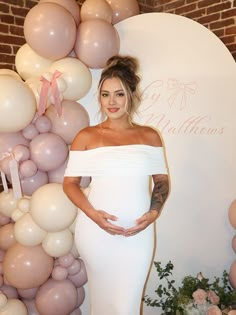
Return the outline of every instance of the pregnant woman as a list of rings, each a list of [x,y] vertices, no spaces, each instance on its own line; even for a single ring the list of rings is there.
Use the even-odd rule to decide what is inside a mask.
[[[75,227],[75,240],[79,253],[85,264],[87,270],[91,315],[140,315],[140,307],[144,287],[152,261],[154,248],[154,222],[158,218],[169,193],[169,181],[162,140],[157,131],[150,127],[138,125],[132,121],[132,116],[140,101],[140,96],[138,86],[140,79],[137,74],[138,62],[133,56],[114,56],[108,60],[107,65],[102,72],[98,89],[98,96],[102,114],[106,117],[100,124],[83,129],[77,135],[72,144],[68,163],[63,183],[64,191],[73,203],[80,209]],[[79,184],[82,176],[90,176],[92,180],[85,193],[80,188]]]

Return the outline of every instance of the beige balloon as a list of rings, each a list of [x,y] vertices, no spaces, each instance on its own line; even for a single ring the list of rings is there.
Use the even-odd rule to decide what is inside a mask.
[[[8,300],[6,295],[2,293],[0,293],[0,313],[4,306],[5,308],[6,305]]]
[[[11,215],[16,208],[17,206],[17,201],[14,196],[13,194],[13,190],[11,189],[9,189],[8,193],[5,193],[4,191],[0,193],[0,213],[4,215],[4,216],[11,217]]]
[[[233,228],[236,229],[236,200],[235,200],[231,203],[228,214],[229,221]]]
[[[10,223],[5,225],[1,227],[0,228],[0,249],[5,250],[5,251],[14,244],[16,243],[16,241],[14,233],[14,223]]]
[[[49,183],[39,188],[32,194],[31,201],[31,208],[30,213],[32,217],[36,224],[44,230],[48,232],[56,232],[61,231],[67,228],[71,225],[75,218],[77,214],[77,208],[69,199],[64,193],[62,188],[62,184],[56,183]]]
[[[24,214],[21,210],[17,208],[18,209],[16,209],[12,212],[11,219],[15,222],[19,220]]]
[[[46,237],[44,239],[42,243],[43,248],[47,254],[53,257],[60,257],[65,255],[70,252],[71,249],[73,245],[73,237],[71,232],[67,229],[66,230],[58,232],[52,233],[48,233]]]
[[[112,21],[113,12],[111,7],[106,0],[87,0],[82,4],[81,9],[81,21],[84,21],[92,19],[101,19],[111,23]]]
[[[119,22],[132,16],[138,15],[139,13],[139,5],[137,0],[106,0],[109,4],[111,7],[113,11],[112,24],[116,24]]]
[[[14,232],[16,240],[21,244],[27,246],[34,246],[40,244],[46,236],[47,232],[41,229],[33,220],[30,214],[26,213],[15,223],[14,228]]]
[[[67,57],[56,61],[50,66],[49,71],[53,73],[57,70],[61,72],[62,74],[61,78],[65,80],[67,87],[63,94],[63,98],[66,100],[72,100],[76,101],[86,95],[90,89],[92,84],[92,78],[90,70],[84,63],[76,58],[71,57]]]
[[[23,80],[21,78],[18,74],[18,73],[12,70],[3,68],[4,69],[0,69],[0,75],[8,75],[12,76],[17,79],[21,81]]]
[[[18,202],[17,205],[20,210],[25,213],[29,212],[30,208],[30,199],[25,197],[21,198]]]
[[[0,94],[0,113],[1,111],[0,120],[0,132],[17,132],[25,128],[32,120],[35,114],[36,110],[36,101],[33,93],[27,84],[14,78],[13,76],[5,75],[1,75],[0,78],[1,93]]]
[[[1,315],[11,315],[15,314],[20,315],[26,315],[28,314],[27,309],[23,302],[17,299],[8,299],[8,300],[6,304],[1,310]]]
[[[48,70],[53,61],[45,58],[39,55],[38,55],[27,43],[22,46],[19,49],[16,54],[15,60],[15,64],[17,71],[21,77],[25,80],[29,79],[30,77],[34,77],[39,76],[44,72]]]

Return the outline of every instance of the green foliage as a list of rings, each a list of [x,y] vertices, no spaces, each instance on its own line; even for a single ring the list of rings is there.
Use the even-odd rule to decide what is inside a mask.
[[[189,276],[184,277],[181,283],[181,286],[177,288],[175,286],[175,281],[172,274],[174,267],[173,263],[170,261],[163,267],[161,266],[161,262],[154,262],[158,277],[161,280],[165,280],[165,284],[159,284],[155,291],[158,298],[153,299],[148,296],[144,296],[144,301],[148,306],[160,308],[164,311],[160,315],[172,315],[176,314],[185,315],[185,306],[191,303],[195,309],[197,307],[194,303],[192,295],[196,290],[201,289],[207,292],[214,291],[215,293],[220,299],[218,307],[222,310],[236,303],[236,292],[231,286],[229,282],[229,277],[228,272],[224,271],[221,277],[215,277],[214,281],[210,283],[209,279],[205,278],[199,273],[197,277]]]

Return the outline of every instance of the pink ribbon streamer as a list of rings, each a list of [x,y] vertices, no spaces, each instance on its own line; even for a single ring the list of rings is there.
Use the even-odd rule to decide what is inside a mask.
[[[44,114],[46,110],[47,100],[49,92],[50,88],[51,89],[51,93],[53,98],[55,107],[59,116],[61,116],[62,112],[61,102],[60,98],[60,94],[56,80],[60,77],[62,73],[60,71],[56,70],[53,74],[51,81],[47,80],[46,78],[42,76],[41,75],[40,80],[42,83],[42,87],[40,93],[39,103],[38,108],[38,112],[39,116],[43,115]]]
[[[16,159],[15,158],[13,153],[5,152],[7,153],[3,153],[0,159],[1,160],[9,156],[12,158],[9,163],[10,174],[12,183],[13,191],[13,192],[15,199],[18,199],[22,197],[22,192],[19,175],[18,167],[18,163]],[[9,191],[6,179],[6,177],[5,173],[1,170],[1,177],[3,185],[4,191],[6,193],[10,192]]]

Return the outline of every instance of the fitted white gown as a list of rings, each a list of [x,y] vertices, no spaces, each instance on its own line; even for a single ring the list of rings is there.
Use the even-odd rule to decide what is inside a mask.
[[[152,259],[154,244],[154,225],[152,224],[142,232],[130,237],[110,235],[98,226],[81,211],[79,211],[75,232],[75,240],[79,253],[85,264],[88,276],[89,298],[91,305],[91,315],[140,315],[140,305],[143,289]],[[91,176],[92,180],[87,192],[87,196],[94,208],[99,210],[103,210],[118,217],[117,225],[127,228],[135,225],[135,220],[149,210],[151,193],[151,187],[150,174],[167,174],[163,148],[140,144],[134,145],[109,146],[83,151],[71,151],[65,176]]]

